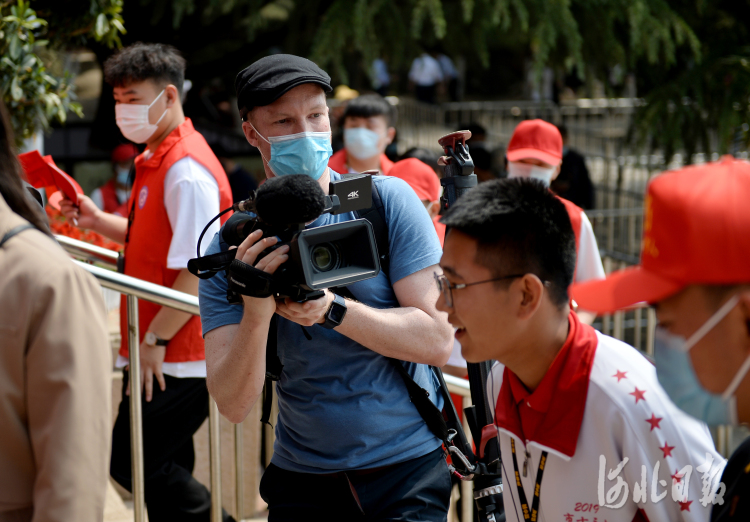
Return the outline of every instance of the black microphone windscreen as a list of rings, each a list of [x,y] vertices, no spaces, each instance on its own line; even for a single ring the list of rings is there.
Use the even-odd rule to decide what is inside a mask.
[[[325,207],[325,194],[317,181],[305,175],[293,175],[279,176],[269,179],[258,188],[255,199],[255,206],[258,217],[263,221],[273,226],[285,226],[300,223],[305,223],[315,220],[323,211]]]

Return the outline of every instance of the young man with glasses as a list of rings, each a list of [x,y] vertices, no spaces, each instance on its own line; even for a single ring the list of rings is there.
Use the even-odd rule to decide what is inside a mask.
[[[708,454],[719,467],[725,462],[716,452],[706,426],[682,413],[670,400],[657,381],[653,366],[636,349],[593,330],[570,311],[568,290],[575,267],[575,237],[564,205],[538,181],[527,179],[505,179],[483,183],[462,197],[441,221],[449,227],[437,282],[441,293],[436,308],[448,313],[467,362],[498,360],[487,383],[492,401],[496,401],[494,429],[484,430],[488,437],[498,436],[501,449],[506,520],[630,522],[634,520],[708,520],[711,507],[698,502],[704,495],[700,473],[695,468],[704,464]]]

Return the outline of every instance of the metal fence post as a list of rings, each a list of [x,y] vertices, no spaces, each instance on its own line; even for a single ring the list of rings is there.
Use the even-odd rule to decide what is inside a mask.
[[[235,519],[239,522],[244,518],[244,483],[243,464],[244,460],[243,443],[243,425],[240,423],[234,425],[235,459],[235,494],[236,498],[235,507]]]
[[[461,506],[461,522],[474,522],[474,502],[473,481],[461,481],[460,484]],[[466,408],[472,406],[471,398],[468,396],[462,396],[462,412]],[[465,414],[463,416],[463,426],[465,433],[469,434],[471,433]]]
[[[634,334],[634,347],[639,350],[642,350],[641,344],[642,344],[642,308],[637,308],[634,312],[634,321],[635,325]]]
[[[209,432],[210,481],[211,483],[211,522],[222,522],[222,517],[221,473],[220,428],[220,417],[217,405],[211,396],[209,398],[209,422],[208,426]]]
[[[646,354],[650,356],[654,356],[654,336],[656,324],[657,323],[656,318],[655,310],[652,308],[648,308],[647,313],[647,327],[646,350]]]
[[[129,356],[130,415],[131,445],[131,486],[134,503],[134,522],[145,522],[145,505],[143,455],[142,417],[141,402],[141,379],[140,368],[138,310],[138,298],[133,295],[127,295],[128,340]]]

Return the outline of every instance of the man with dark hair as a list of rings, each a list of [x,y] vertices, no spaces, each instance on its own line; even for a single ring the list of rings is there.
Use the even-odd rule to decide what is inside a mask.
[[[181,98],[185,77],[184,73],[186,65],[186,61],[174,47],[160,43],[148,44],[138,42],[125,48],[107,60],[104,67],[105,81],[114,87],[122,87],[148,81],[152,82],[163,88],[172,84]]]
[[[288,299],[242,297],[241,307],[227,303],[227,278],[221,273],[200,282],[200,302],[209,372],[207,384],[222,414],[233,422],[242,422],[261,395],[266,374],[266,353],[270,324],[276,324],[276,349],[283,366],[276,388],[279,405],[273,458],[260,483],[260,493],[269,506],[269,521],[316,520],[348,521],[379,520],[446,520],[451,486],[440,440],[433,434],[410,399],[403,370],[427,390],[434,405],[442,408],[442,399],[428,365],[443,366],[450,352],[451,327],[434,306],[438,293],[431,280],[441,253],[435,230],[419,198],[403,180],[388,176],[373,176],[373,188],[379,194],[388,231],[389,264],[377,277],[348,285],[349,298],[327,289],[324,296],[301,304]],[[331,91],[330,77],[313,62],[297,56],[281,54],[264,57],[237,74],[238,109],[246,116],[242,128],[249,143],[258,148],[263,158],[267,178],[296,174],[309,175],[327,193],[330,181],[343,177],[327,165],[330,155],[330,122],[324,93]],[[289,258],[289,245],[284,245],[259,259],[259,253],[277,242],[256,231],[238,247],[235,259],[271,274]],[[308,230],[357,218],[353,212],[335,215],[323,214],[307,225]],[[227,251],[228,247],[218,233],[207,252]]]
[[[595,204],[594,189],[584,157],[575,150],[570,148],[568,144],[568,131],[564,125],[557,126],[562,138],[562,160],[559,173],[551,183],[551,189],[561,197],[574,203],[584,209],[593,209]]]
[[[572,295],[588,308],[605,313],[647,302],[654,306],[659,323],[654,340],[654,356],[657,375],[668,394],[683,411],[711,425],[750,424],[750,262],[750,209],[747,202],[750,197],[750,165],[747,161],[724,157],[721,161],[699,166],[691,166],[654,177],[647,187],[641,265],[612,273],[606,280],[573,286]],[[744,441],[732,455],[721,477],[724,489],[723,503],[713,502],[712,521],[750,521],[750,439]]]
[[[340,123],[343,130],[344,148],[331,156],[328,166],[339,173],[356,173],[372,170],[377,170],[387,175],[394,164],[384,154],[387,147],[393,140],[396,134],[395,123],[395,112],[391,104],[378,94],[369,94],[360,96],[348,102]]]
[[[114,88],[116,122],[124,136],[131,141],[146,144],[146,150],[135,159],[135,178],[129,201],[127,218],[101,212],[88,197],[82,196],[78,207],[65,199],[60,207],[68,219],[77,219],[79,226],[92,229],[126,245],[124,274],[194,295],[198,294],[198,279],[187,270],[187,261],[195,255],[197,240],[206,223],[222,209],[231,206],[231,189],[221,165],[203,138],[184,115],[180,98],[184,76],[185,61],[174,48],[165,45],[137,43],[120,51],[104,63],[104,77]],[[153,522],[168,520],[210,520],[210,495],[206,488],[192,477],[194,461],[193,435],[208,415],[205,354],[199,317],[141,300],[139,307],[141,378],[144,387],[143,422],[145,496],[149,518]],[[131,490],[130,428],[128,386],[129,373],[126,367],[123,381],[123,395],[113,433],[111,475],[124,488]],[[125,368],[128,362],[127,309],[123,295],[121,305],[122,344],[116,364],[118,368]]]
[[[501,449],[506,517],[510,521],[538,520],[541,512],[543,520],[597,520],[611,522],[631,522],[635,520],[707,520],[710,511],[696,502],[701,495],[701,481],[694,476],[689,480],[687,466],[702,466],[707,454],[722,464],[705,425],[681,413],[658,384],[653,366],[638,351],[585,325],[570,311],[568,291],[575,268],[575,240],[565,206],[537,180],[507,179],[482,183],[458,200],[442,219],[449,228],[441,265],[444,274],[435,277],[441,292],[437,308],[448,313],[467,362],[498,360],[488,379],[488,395],[496,405],[494,425],[484,430],[484,439],[498,437]]]

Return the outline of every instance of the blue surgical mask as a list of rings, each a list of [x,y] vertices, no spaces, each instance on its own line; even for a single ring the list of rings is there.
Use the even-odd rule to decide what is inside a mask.
[[[332,152],[330,131],[326,132],[305,132],[289,135],[271,137],[267,139],[260,134],[253,126],[259,136],[271,146],[271,156],[270,160],[263,157],[275,175],[280,176],[298,174],[303,174],[317,180],[324,174]]]
[[[723,306],[687,340],[680,336],[670,333],[662,327],[657,327],[655,334],[654,355],[658,379],[661,385],[675,404],[685,412],[709,425],[738,425],[736,397],[734,393],[750,369],[750,357],[744,362],[723,394],[714,394],[702,387],[695,373],[689,351],[694,346],[734,308],[740,299],[735,295]]]
[[[556,170],[556,166],[546,168],[524,163],[516,162],[509,162],[509,178],[530,178],[540,180],[546,187],[550,186],[552,178]]]
[[[344,129],[343,138],[347,153],[360,160],[368,159],[380,154],[380,150],[378,146],[381,136],[376,132],[362,127]]]
[[[129,168],[125,168],[115,167],[116,177],[116,182],[122,185],[127,185],[129,180],[130,170]]]

